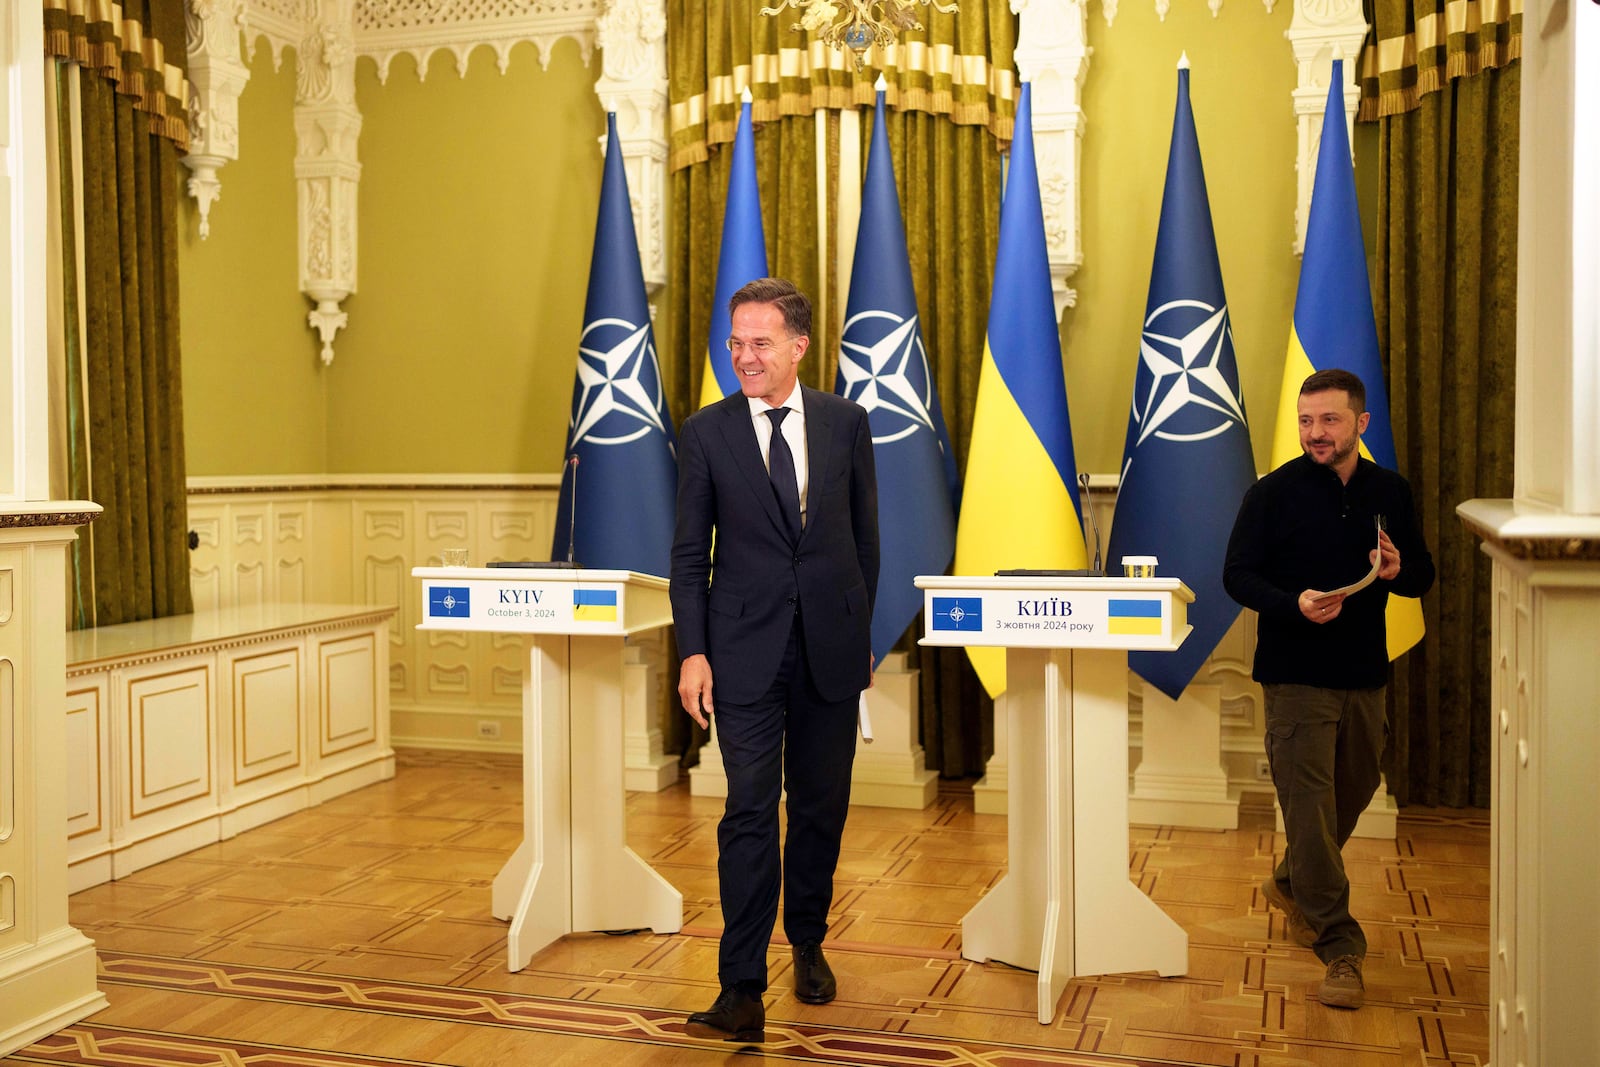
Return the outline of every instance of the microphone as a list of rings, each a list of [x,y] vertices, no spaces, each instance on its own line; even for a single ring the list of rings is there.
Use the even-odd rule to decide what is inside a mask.
[[[576,497],[576,484],[577,470],[580,458],[578,453],[572,452],[568,458],[566,464],[571,470],[569,506],[569,542],[566,563],[568,567],[575,567],[574,555],[575,551]]]
[[[1092,573],[1098,575],[1104,575],[1104,569],[1102,563],[1101,540],[1096,518],[1089,500],[1089,489],[1090,479],[1088,473],[1080,473],[1078,479],[1081,490],[1081,505],[1084,512],[1088,517],[1094,538],[1094,553],[1092,567]]]

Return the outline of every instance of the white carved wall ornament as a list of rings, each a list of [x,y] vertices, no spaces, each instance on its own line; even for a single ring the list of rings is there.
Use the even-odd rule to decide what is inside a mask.
[[[1108,28],[1113,24],[1119,9],[1119,0],[1101,0],[1102,15]],[[1154,8],[1159,21],[1163,22],[1172,9],[1171,0],[1154,0]],[[1214,19],[1220,17],[1225,0],[1205,0]],[[1263,6],[1267,14],[1272,14],[1278,0],[1263,0]]]
[[[1021,16],[1015,58],[1021,79],[1032,84],[1033,135],[1057,316],[1075,303],[1076,294],[1066,281],[1082,264],[1080,156],[1085,119],[1080,100],[1091,51],[1087,44],[1087,8],[1085,0],[1010,0],[1011,10]]]
[[[241,27],[244,32],[244,56],[246,64],[253,63],[256,49],[262,39],[266,40],[271,53],[274,72],[281,71],[284,51],[289,48],[298,49],[303,38],[312,0],[243,0],[242,6]]]
[[[386,82],[393,59],[400,54],[412,55],[419,80],[424,78],[433,53],[446,49],[454,56],[457,75],[466,75],[471,52],[481,45],[493,49],[500,73],[508,71],[512,49],[519,43],[533,44],[542,67],[548,68],[551,51],[560,40],[571,37],[579,46],[584,64],[589,65],[595,43],[596,18],[602,0],[357,0],[355,11],[355,38],[358,54],[374,59],[380,82]]]
[[[349,321],[339,305],[357,288],[357,198],[360,176],[357,148],[362,121],[355,104],[354,71],[358,56],[373,58],[382,84],[396,55],[412,54],[420,80],[433,53],[446,48],[455,55],[457,73],[465,77],[470,53],[481,44],[494,50],[500,72],[506,73],[515,44],[532,43],[544,67],[556,42],[569,37],[578,42],[586,66],[592,58],[602,0],[189,0],[191,70],[200,70],[195,152],[186,160],[195,172],[188,188],[201,204],[201,236],[209,234],[208,209],[220,193],[215,170],[238,155],[237,101],[260,38],[268,40],[276,71],[288,46],[297,49],[296,160],[300,288],[316,303],[307,320],[319,334],[323,363],[332,363],[334,337]],[[653,291],[665,281],[665,13],[660,0],[611,3],[604,17],[612,95],[626,99],[636,119],[623,129],[647,278]],[[218,41],[238,39],[218,32],[222,22],[231,18],[244,33],[244,58],[232,57],[237,69],[217,66]],[[647,83],[660,99],[642,91]]]
[[[209,234],[209,214],[212,204],[220,197],[221,183],[217,171],[239,157],[238,100],[250,73],[242,58],[241,35],[245,18],[244,0],[190,0],[186,8],[187,66],[189,79],[194,84],[196,104],[190,119],[190,150],[182,159],[191,172],[186,190],[199,202],[199,236],[204,240]]]
[[[1361,0],[1295,0],[1291,26],[1285,35],[1291,46],[1297,70],[1297,86],[1292,92],[1292,103],[1297,129],[1297,194],[1293,252],[1302,255],[1333,59],[1343,57],[1343,99],[1347,132],[1353,124],[1359,100],[1356,78],[1357,57],[1368,27],[1363,15]]]
[[[667,209],[667,127],[666,18],[664,0],[607,0],[595,22],[596,38],[601,49],[602,71],[595,90],[607,110],[615,112],[647,292],[653,295],[665,284],[667,272],[664,221]]]
[[[297,141],[295,167],[299,221],[300,289],[317,304],[307,317],[322,341],[321,358],[325,365],[333,362],[333,338],[349,319],[338,305],[356,289],[357,271],[356,236],[357,197],[360,174],[357,147],[362,120],[355,103],[354,0],[316,0],[297,55],[295,122]]]

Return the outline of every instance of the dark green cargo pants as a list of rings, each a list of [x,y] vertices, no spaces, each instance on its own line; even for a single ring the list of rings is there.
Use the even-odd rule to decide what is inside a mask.
[[[1281,890],[1295,901],[1318,936],[1313,949],[1324,963],[1344,955],[1366,956],[1366,938],[1349,911],[1349,884],[1340,852],[1381,782],[1380,759],[1387,735],[1384,689],[1327,689],[1303,685],[1271,684],[1264,686],[1266,721],[1265,745],[1286,831],[1288,849],[1273,874]]]

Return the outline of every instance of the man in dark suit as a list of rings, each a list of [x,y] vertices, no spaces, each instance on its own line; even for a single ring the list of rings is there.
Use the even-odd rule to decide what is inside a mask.
[[[687,419],[678,440],[679,483],[670,593],[681,664],[679,694],[686,711],[704,728],[713,716],[728,783],[726,809],[718,828],[719,880],[725,928],[719,947],[719,995],[711,1009],[691,1015],[686,1033],[746,1042],[764,1040],[766,953],[783,888],[785,933],[793,948],[796,998],[811,1004],[833,1000],[836,983],[821,950],[848,803],[860,692],[871,684],[870,618],[878,576],[877,500],[871,434],[866,411],[847,399],[798,385],[797,368],[809,345],[811,306],[789,281],[767,278],[746,284],[730,301],[732,334],[727,343],[742,390]],[[778,799],[787,788],[788,831],[780,862]]]

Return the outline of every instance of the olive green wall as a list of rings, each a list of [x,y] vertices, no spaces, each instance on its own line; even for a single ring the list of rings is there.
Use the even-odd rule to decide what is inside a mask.
[[[518,46],[504,76],[486,47],[473,53],[466,78],[456,75],[453,55],[435,54],[425,81],[419,81],[409,56],[396,59],[384,86],[370,60],[357,65],[357,103],[361,113],[360,290],[345,304],[351,318],[330,373],[329,471],[334,472],[543,472],[558,469],[564,445],[598,201],[604,116],[576,42],[564,40],[553,49],[548,70],[542,70],[532,46]]]
[[[1203,3],[1176,4],[1161,22],[1150,4],[1123,4],[1109,29],[1094,5],[1089,20],[1090,66],[1082,97],[1086,114],[1082,170],[1084,264],[1069,281],[1079,295],[1063,317],[1063,346],[1078,465],[1084,471],[1115,474],[1120,467],[1147,297],[1175,106],[1178,59],[1186,51],[1191,64],[1191,96],[1245,400],[1259,468],[1266,464],[1299,267],[1291,246],[1294,225],[1296,132],[1290,96],[1296,73],[1284,35],[1293,5],[1281,4],[1269,15],[1259,5],[1229,6],[1215,19]]]
[[[189,216],[182,260],[186,423],[192,474],[554,472],[563,448],[598,195],[604,116],[576,42],[564,40],[543,69],[532,46],[518,46],[503,76],[488,49],[478,48],[463,79],[447,53],[436,54],[421,82],[409,56],[398,57],[383,85],[369,59],[357,64],[357,102],[362,115],[358,291],[344,305],[351,322],[337,337],[334,365],[322,368],[296,280],[293,162],[293,55],[275,73],[262,46],[241,104],[242,158],[223,170],[224,198],[214,207],[212,237],[199,243]],[[1230,6],[1216,19],[1203,4],[1174,5],[1164,21],[1139,4],[1122,6],[1112,27],[1091,9],[1082,168],[1084,266],[1069,280],[1079,296],[1062,321],[1063,346],[1080,469],[1112,474],[1120,465],[1172,125],[1178,56],[1189,54],[1193,103],[1258,466],[1265,467],[1299,269],[1291,250],[1295,189],[1294,63],[1285,38],[1292,7]],[[1371,242],[1375,136],[1368,126],[1357,130],[1358,180]]]
[[[190,475],[266,475],[322,472],[327,469],[328,396],[314,336],[306,327],[307,300],[298,292],[293,110],[295,55],[285,53],[280,71],[274,71],[269,47],[258,47],[239,109],[240,158],[221,169],[222,197],[211,207],[209,238],[198,238],[199,213],[192,198],[185,197],[179,218],[181,331],[187,469]],[[180,163],[178,181],[185,182],[190,174]]]

